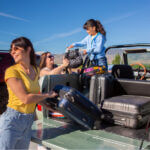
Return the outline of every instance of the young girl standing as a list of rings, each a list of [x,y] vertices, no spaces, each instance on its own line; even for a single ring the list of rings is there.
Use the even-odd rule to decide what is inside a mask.
[[[108,66],[107,65],[107,60],[105,54],[105,49],[104,45],[106,41],[106,33],[102,25],[98,20],[91,19],[87,21],[86,22],[83,26],[83,28],[87,31],[88,35],[80,42],[76,42],[69,46],[67,49],[70,49],[74,47],[82,47],[86,46],[86,50],[83,51],[84,56],[86,54],[87,54],[91,53],[90,58],[90,59],[93,63],[93,65],[101,66],[105,66],[105,70],[107,70]]]

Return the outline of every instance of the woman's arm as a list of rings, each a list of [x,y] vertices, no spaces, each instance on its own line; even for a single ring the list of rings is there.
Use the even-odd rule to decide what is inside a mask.
[[[40,77],[47,75],[54,75],[62,73],[61,72],[65,67],[62,65],[58,66],[57,68],[53,68],[55,69],[48,71],[50,70],[41,70],[40,73]]]
[[[52,98],[57,96],[57,94],[53,91],[52,91],[49,93],[43,94],[39,94],[27,93],[27,92],[25,88],[24,84],[21,79],[16,78],[14,77],[15,78],[10,78],[7,80],[7,84],[12,91],[24,104],[37,103],[38,103],[43,100],[47,98]]]
[[[45,75],[52,75],[61,74],[62,70],[66,68],[69,64],[69,60],[65,58],[63,58],[63,64],[57,67],[50,71],[46,70],[41,70],[40,73],[40,77],[44,76]]]

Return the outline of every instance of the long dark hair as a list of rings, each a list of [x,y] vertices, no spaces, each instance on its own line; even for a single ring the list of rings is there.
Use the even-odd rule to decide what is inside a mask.
[[[87,30],[89,27],[94,27],[95,25],[96,29],[96,32],[99,32],[105,36],[106,36],[106,31],[105,31],[103,26],[99,20],[89,19],[91,20],[86,21],[86,22],[83,26],[83,28]]]
[[[14,39],[11,44],[11,49],[13,44],[15,46],[22,47],[26,52],[27,50],[27,48],[30,47],[31,48],[30,55],[30,64],[33,65],[37,70],[36,59],[35,52],[32,44],[30,40],[25,37],[21,37]]]
[[[50,52],[46,52],[42,54],[40,60],[40,65],[39,66],[40,70],[46,66],[46,61],[47,55],[48,53],[52,54]]]

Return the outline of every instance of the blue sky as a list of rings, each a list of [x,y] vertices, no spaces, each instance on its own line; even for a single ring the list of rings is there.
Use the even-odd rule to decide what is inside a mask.
[[[85,22],[89,19],[93,18],[101,21],[106,31],[107,37],[106,47],[113,45],[121,44],[136,43],[143,43],[150,42],[150,0],[0,0],[0,49],[9,49],[11,41],[16,38],[22,36],[29,38],[32,42],[36,51],[50,51],[53,53],[63,53],[68,46],[74,42],[82,40],[87,34],[85,30],[82,27]]]

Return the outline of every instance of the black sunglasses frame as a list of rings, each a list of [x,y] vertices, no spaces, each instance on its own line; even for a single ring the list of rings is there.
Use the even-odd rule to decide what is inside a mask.
[[[54,58],[54,56],[52,55],[46,57],[50,58]]]

